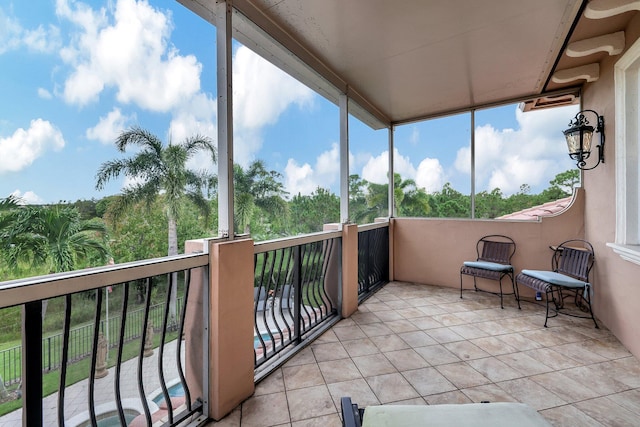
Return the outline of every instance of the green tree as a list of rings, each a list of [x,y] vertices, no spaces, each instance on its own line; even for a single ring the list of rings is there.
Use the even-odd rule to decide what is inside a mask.
[[[427,216],[431,209],[429,202],[429,197],[423,188],[418,188],[414,180],[410,179],[403,180],[400,174],[395,173],[394,176],[394,201],[396,214],[399,216]],[[388,216],[388,184],[381,184],[369,183],[366,199],[368,205],[371,210],[367,216],[368,222],[372,222],[376,217]]]
[[[71,207],[58,205],[49,207],[26,207],[20,210],[11,233],[11,247],[8,253],[10,265],[17,265],[18,261],[24,260],[34,265],[46,265],[51,272],[61,272],[70,271],[91,265],[102,265],[108,260],[109,252],[106,242],[106,226],[101,220],[82,220],[78,210]]]
[[[292,230],[294,234],[303,233],[309,233],[322,231],[324,224],[340,222],[340,198],[326,189],[319,187],[309,196],[299,194],[293,197],[290,203],[290,213],[293,223]]]
[[[209,204],[203,195],[202,189],[213,179],[211,174],[204,172],[196,172],[187,168],[188,161],[204,150],[215,163],[216,157],[215,147],[208,137],[198,136],[188,138],[180,144],[172,144],[170,140],[166,147],[161,140],[150,132],[139,127],[134,127],[120,133],[115,143],[117,150],[124,154],[129,146],[134,146],[140,149],[130,157],[108,161],[101,165],[96,176],[96,188],[101,191],[108,181],[124,175],[131,180],[132,184],[122,190],[121,197],[115,200],[114,213],[117,216],[136,203],[144,202],[149,208],[162,193],[163,210],[167,220],[168,238],[168,256],[178,254],[177,225],[180,219],[181,209],[185,200],[189,200],[207,216],[209,212]],[[177,274],[172,281],[170,317],[174,320],[176,314]]]
[[[436,192],[430,195],[430,202],[431,210],[429,216],[438,217],[461,218],[470,218],[470,197],[459,192],[452,187],[450,183],[447,182],[440,192]]]
[[[287,204],[283,197],[287,194],[280,180],[282,175],[275,171],[268,171],[262,160],[256,160],[249,165],[246,170],[239,165],[234,165],[234,182],[235,224],[238,230],[243,230],[244,233],[251,233],[251,221],[273,221],[286,216]],[[262,212],[266,214],[266,218],[261,215],[256,217],[256,212]]]

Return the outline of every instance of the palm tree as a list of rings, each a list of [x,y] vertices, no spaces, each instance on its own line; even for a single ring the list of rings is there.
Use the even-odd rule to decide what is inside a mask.
[[[105,241],[106,233],[106,227],[102,221],[88,220],[82,220],[77,209],[66,206],[54,206],[50,207],[26,207],[20,210],[11,231],[11,248],[8,252],[9,259],[12,265],[16,265],[19,260],[27,260],[36,265],[47,265],[50,272],[55,273],[76,270],[82,262],[88,263],[96,255],[101,266],[108,259],[109,251]]]
[[[101,191],[109,180],[124,175],[130,179],[132,184],[122,190],[121,197],[117,200],[114,212],[117,214],[140,202],[145,202],[148,207],[162,195],[162,202],[168,225],[168,256],[178,254],[177,227],[183,203],[188,200],[195,204],[207,218],[209,213],[209,205],[203,194],[202,189],[208,186],[214,179],[211,173],[193,171],[187,168],[187,164],[201,149],[211,155],[211,160],[216,162],[216,150],[210,138],[203,136],[190,137],[180,144],[169,143],[166,147],[158,137],[146,130],[139,127],[134,127],[121,132],[115,143],[118,150],[124,154],[129,146],[136,146],[141,149],[131,157],[108,161],[102,164],[96,175],[96,188]],[[172,281],[170,317],[175,320],[175,309],[177,290],[176,272]]]
[[[263,161],[255,160],[247,167],[246,171],[239,165],[234,165],[234,182],[235,196],[234,200],[236,216],[236,221],[238,228],[244,231],[244,233],[250,233],[250,223],[256,206],[272,216],[282,216],[286,211],[287,205],[283,198],[287,193],[284,189],[283,184],[278,180],[282,177],[278,172],[272,171],[267,171]]]

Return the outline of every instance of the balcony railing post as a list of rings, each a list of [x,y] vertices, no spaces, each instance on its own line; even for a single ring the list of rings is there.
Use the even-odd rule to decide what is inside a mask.
[[[23,403],[23,426],[43,426],[43,415],[42,396],[43,392],[42,357],[42,301],[38,300],[24,304],[23,309],[23,360],[22,371],[23,383],[22,387]]]
[[[358,245],[358,226],[355,224],[345,224],[342,229],[343,233],[342,242],[342,306],[341,311],[342,317],[348,317],[358,310],[358,254],[359,250]]]
[[[302,285],[301,274],[302,268],[301,249],[301,245],[297,245],[292,248],[294,252],[293,279],[295,296],[294,297],[294,335],[296,343],[299,344],[301,341],[302,328],[300,311],[302,302]]]

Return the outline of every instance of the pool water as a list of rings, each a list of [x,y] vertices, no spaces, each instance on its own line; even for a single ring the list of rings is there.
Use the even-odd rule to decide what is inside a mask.
[[[182,397],[185,395],[184,390],[184,388],[181,382],[179,382],[175,384],[168,388],[168,392],[170,397]],[[160,405],[164,400],[164,395],[161,393],[152,400],[158,405]]]
[[[116,414],[115,416],[111,416],[97,420],[97,427],[112,427],[121,426],[120,419]],[[137,414],[129,414],[125,413],[125,418],[127,426],[131,422],[137,417]]]
[[[262,344],[259,337],[258,336],[254,336],[254,349],[261,347]],[[263,333],[265,334],[261,334],[262,340],[266,343],[272,339],[268,333]]]

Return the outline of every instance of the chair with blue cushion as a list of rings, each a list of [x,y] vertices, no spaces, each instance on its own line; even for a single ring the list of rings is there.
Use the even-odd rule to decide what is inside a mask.
[[[593,290],[589,275],[595,260],[595,254],[592,246],[589,242],[578,239],[562,242],[558,247],[552,247],[554,251],[551,263],[551,270],[523,270],[516,278],[517,285],[523,285],[545,294],[546,304],[545,328],[550,317],[555,317],[559,314],[582,318],[591,318],[598,329],[598,325],[594,316],[591,303]],[[566,299],[572,299],[576,308],[564,305]],[[554,312],[551,316],[549,311],[550,304],[553,304]]]
[[[488,235],[479,239],[476,245],[477,259],[474,261],[465,261],[460,270],[460,298],[462,298],[463,288],[463,275],[473,276],[475,291],[482,291],[491,293],[500,296],[501,307],[504,308],[503,301],[503,295],[514,295],[520,309],[520,306],[517,288],[514,281],[514,269],[511,263],[511,259],[515,252],[516,248],[515,242],[511,238],[501,235]],[[493,280],[499,282],[499,292],[492,292],[478,288],[476,279],[479,278]],[[507,276],[511,280],[512,288],[512,293],[503,294],[502,279]]]

